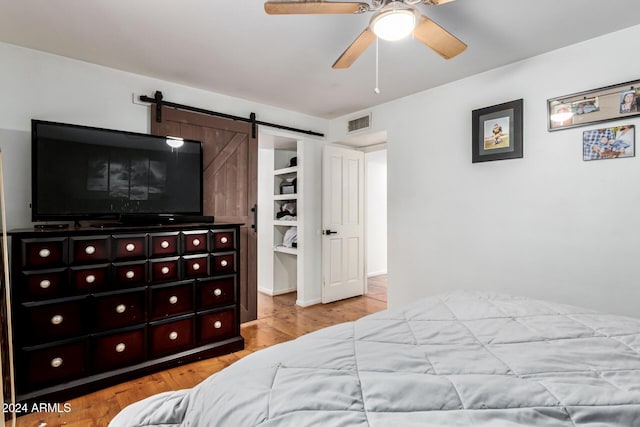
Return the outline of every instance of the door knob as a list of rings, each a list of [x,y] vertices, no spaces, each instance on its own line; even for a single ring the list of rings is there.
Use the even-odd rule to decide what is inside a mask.
[[[327,229],[328,230],[324,230],[323,234],[326,235],[337,234],[337,231],[334,231]]]

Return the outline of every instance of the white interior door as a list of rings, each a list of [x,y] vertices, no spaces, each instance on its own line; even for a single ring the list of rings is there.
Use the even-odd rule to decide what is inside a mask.
[[[325,146],[323,153],[323,184],[322,188],[323,198],[322,210],[323,234],[322,240],[323,262],[323,279],[322,302],[326,303],[364,294],[364,152],[333,146]]]

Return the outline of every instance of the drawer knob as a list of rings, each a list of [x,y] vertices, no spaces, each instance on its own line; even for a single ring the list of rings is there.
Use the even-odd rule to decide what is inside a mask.
[[[220,263],[220,264],[222,267],[226,267],[228,265],[228,261],[226,260],[222,260]]]
[[[225,236],[224,236],[220,238],[220,242],[224,244],[226,244],[228,242],[228,238]]]
[[[125,250],[128,252],[132,252],[134,251],[136,247],[135,244],[131,243],[130,243],[125,246]]]
[[[124,304],[120,304],[116,306],[115,311],[120,314],[124,313],[126,310],[126,306]]]
[[[215,321],[214,324],[214,328],[219,329],[222,327],[222,322],[220,321]]]
[[[41,258],[46,258],[50,256],[51,255],[51,251],[49,249],[45,248],[42,249],[38,252],[40,253],[38,253]]]
[[[192,242],[193,245],[195,246],[199,246],[201,242],[200,241],[198,238],[194,238]]]
[[[131,279],[135,277],[135,272],[131,270],[130,270],[125,273],[126,278]]]
[[[170,341],[171,340],[176,340],[178,337],[178,333],[174,331],[169,334]]]
[[[169,303],[172,304],[176,304],[178,301],[178,297],[174,295],[169,298]]]
[[[46,279],[43,280],[39,283],[40,288],[45,289],[49,288],[51,284],[50,280]]]
[[[198,263],[194,263],[192,268],[196,271],[200,269],[200,264]]]
[[[51,324],[56,325],[58,325],[62,323],[63,321],[64,320],[62,315],[54,315],[51,319]]]
[[[161,268],[161,273],[166,275],[167,274],[168,274],[170,270],[168,266],[165,266]]]
[[[221,289],[217,288],[216,288],[213,293],[214,293],[215,296],[220,296],[222,293]]]
[[[119,353],[121,353],[125,351],[126,347],[127,346],[123,343],[120,343],[115,346],[115,351]]]
[[[96,279],[95,275],[90,274],[90,275],[87,276],[85,280],[88,284],[94,283]]]
[[[53,359],[52,359],[50,363],[53,368],[57,368],[61,366],[63,363],[63,359],[58,357],[57,357]]]
[[[163,240],[160,245],[162,247],[160,248],[167,249],[170,245],[170,244],[167,240]]]
[[[95,253],[96,252],[96,248],[95,247],[90,245],[85,248],[85,253],[89,255],[91,255]]]

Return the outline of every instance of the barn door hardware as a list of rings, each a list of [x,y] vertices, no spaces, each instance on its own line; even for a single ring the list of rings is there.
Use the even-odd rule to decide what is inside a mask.
[[[256,120],[256,113],[251,113],[249,118],[236,116],[195,107],[171,102],[163,100],[163,96],[160,91],[156,91],[153,98],[145,95],[140,95],[139,100],[143,102],[156,103],[156,122],[162,123],[161,108],[163,106],[219,117],[253,124],[252,125],[252,138],[256,139],[257,133],[257,125],[261,125],[284,130],[315,136],[324,137],[325,134],[309,130],[304,130],[282,125],[266,122]]]

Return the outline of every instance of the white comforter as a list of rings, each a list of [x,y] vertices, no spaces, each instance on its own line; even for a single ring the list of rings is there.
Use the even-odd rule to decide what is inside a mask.
[[[256,426],[398,427],[419,426],[501,427],[524,426],[592,427],[615,426],[625,427],[640,426],[640,320],[603,314],[570,306],[497,294],[458,292],[422,300],[401,309],[380,312],[353,322],[337,325],[249,355],[191,389],[159,394],[125,408],[111,423],[110,427],[153,426],[216,426],[233,427]]]

